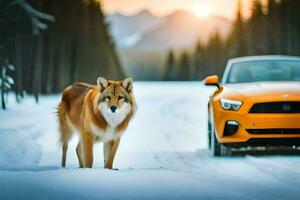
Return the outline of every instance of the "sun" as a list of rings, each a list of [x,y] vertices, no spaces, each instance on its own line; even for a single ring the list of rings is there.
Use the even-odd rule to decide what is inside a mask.
[[[209,6],[202,4],[198,4],[194,6],[193,11],[194,14],[199,17],[202,18],[208,17],[211,13],[211,10]]]

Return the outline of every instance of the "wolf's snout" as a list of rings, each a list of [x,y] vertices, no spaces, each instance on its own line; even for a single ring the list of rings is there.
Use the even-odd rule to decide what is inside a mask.
[[[111,106],[110,109],[112,113],[115,113],[117,109],[117,107],[115,106]]]

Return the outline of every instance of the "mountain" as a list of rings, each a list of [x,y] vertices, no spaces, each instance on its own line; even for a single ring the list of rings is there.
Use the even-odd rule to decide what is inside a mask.
[[[145,10],[131,16],[127,16],[115,13],[107,16],[107,20],[111,25],[111,29],[112,35],[116,42],[118,48],[126,48],[142,50],[164,50],[172,48],[178,49],[191,47],[194,46],[197,41],[207,42],[211,34],[218,31],[223,39],[230,33],[233,22],[227,18],[216,16],[211,16],[204,18],[200,18],[187,11],[177,11],[163,17],[157,17],[152,15],[149,11]]]
[[[147,10],[144,10],[132,16],[123,15],[118,13],[109,14],[106,17],[107,22],[111,25],[111,33],[117,45],[117,47],[121,48],[133,46],[140,38],[143,33],[147,32],[153,29],[162,23],[164,19],[162,18],[157,17],[153,15]]]

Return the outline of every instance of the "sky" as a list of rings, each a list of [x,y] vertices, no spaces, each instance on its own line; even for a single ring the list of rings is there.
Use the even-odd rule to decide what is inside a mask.
[[[148,10],[153,14],[159,16],[163,16],[171,13],[177,10],[181,10],[181,9],[190,11],[203,17],[207,15],[215,15],[222,16],[233,19],[235,17],[237,2],[237,0],[100,0],[105,13],[118,12],[127,15],[131,15],[136,13],[144,9]],[[243,14],[246,18],[250,14],[249,7],[251,0],[242,0],[243,8]]]

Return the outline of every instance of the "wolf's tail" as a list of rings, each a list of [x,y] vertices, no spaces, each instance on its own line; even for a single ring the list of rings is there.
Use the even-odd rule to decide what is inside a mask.
[[[68,121],[64,106],[64,102],[62,102],[58,105],[57,112],[58,120],[59,124],[60,140],[61,146],[62,144],[62,157],[61,166],[64,167],[66,166],[66,157],[68,146],[68,142],[70,139],[72,135],[72,129],[69,124]]]

